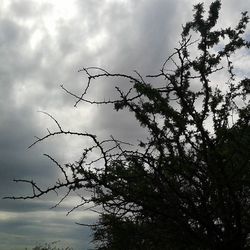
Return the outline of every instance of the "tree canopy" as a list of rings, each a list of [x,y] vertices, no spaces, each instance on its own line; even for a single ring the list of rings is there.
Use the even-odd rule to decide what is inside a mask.
[[[52,156],[47,155],[58,167],[64,177],[46,189],[42,189],[35,182],[26,180],[15,180],[31,184],[33,191],[31,195],[19,197],[8,197],[15,199],[34,199],[55,190],[68,189],[63,199],[75,190],[87,190],[90,195],[82,197],[82,202],[78,207],[90,204],[101,207],[99,220],[96,225],[92,225],[96,249],[171,249],[175,250],[188,249],[196,250],[250,249],[250,130],[249,123],[250,117],[249,94],[250,79],[235,73],[233,61],[233,55],[239,51],[250,48],[250,42],[246,41],[244,35],[249,18],[246,12],[242,13],[241,18],[235,27],[217,28],[221,2],[217,0],[210,5],[206,18],[203,4],[194,5],[193,20],[184,25],[179,46],[165,61],[159,73],[152,75],[143,76],[136,72],[132,75],[108,72],[104,69],[92,67],[81,69],[88,77],[86,88],[78,95],[61,86],[65,91],[76,98],[76,105],[81,102],[96,104],[112,104],[118,112],[123,109],[128,109],[136,118],[141,126],[147,130],[147,136],[135,149],[127,143],[112,137],[101,141],[95,134],[69,131],[65,131],[54,117],[50,117],[57,123],[58,129],[35,141],[33,145],[54,136],[65,134],[87,137],[92,140],[93,145],[83,151],[82,157],[74,162],[61,165]],[[128,89],[115,88],[120,97],[114,100],[104,101],[92,101],[85,98],[89,88],[96,80],[105,78],[128,80]],[[224,83],[217,76],[223,74]]]

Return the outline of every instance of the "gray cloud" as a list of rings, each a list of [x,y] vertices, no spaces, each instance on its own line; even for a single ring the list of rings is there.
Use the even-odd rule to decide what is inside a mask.
[[[63,9],[64,4],[70,5],[68,1],[55,1],[55,5],[48,1],[39,4],[34,0],[3,0],[0,12],[0,112],[1,116],[0,125],[0,196],[30,193],[30,187],[11,183],[12,178],[25,178],[38,180],[44,187],[58,178],[57,168],[41,154],[50,153],[63,163],[80,156],[81,145],[86,141],[67,137],[50,140],[27,150],[27,146],[32,143],[34,135],[40,136],[46,134],[46,128],[55,129],[55,123],[36,111],[43,110],[52,114],[67,128],[92,132],[101,137],[112,135],[130,141],[144,136],[145,131],[140,128],[135,120],[129,112],[116,113],[110,106],[102,107],[93,107],[87,104],[79,104],[78,108],[73,108],[74,100],[60,89],[59,85],[63,83],[69,90],[80,92],[87,79],[76,71],[83,66],[101,66],[113,72],[122,72],[132,74],[135,69],[143,75],[150,73],[157,73],[164,61],[178,41],[181,25],[191,18],[191,4],[200,1],[176,0],[148,0],[128,1],[100,0],[75,1],[76,5],[72,10],[73,16],[67,17],[67,6]],[[64,238],[77,249],[87,249],[89,238],[89,230],[75,225],[74,221],[78,219],[87,223],[94,218],[81,216],[80,212],[74,213],[80,217],[65,217],[65,212],[71,208],[68,204],[54,210],[49,209],[57,198],[50,196],[44,199],[36,201],[18,201],[0,200],[0,250],[22,249],[33,244],[41,238],[50,241]],[[223,1],[222,18],[221,23],[234,24],[239,17],[239,12],[250,8],[246,0]],[[114,97],[113,86],[118,85],[124,88],[128,87],[126,82],[101,81],[91,88],[89,98]],[[212,1],[205,1],[207,5]]]

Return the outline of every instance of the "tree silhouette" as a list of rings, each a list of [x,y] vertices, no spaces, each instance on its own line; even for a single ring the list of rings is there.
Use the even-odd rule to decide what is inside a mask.
[[[46,189],[40,188],[35,182],[26,180],[14,180],[31,184],[33,194],[20,197],[7,197],[14,199],[33,199],[52,191],[67,189],[66,193],[59,203],[74,190],[87,190],[91,195],[82,197],[82,202],[72,210],[90,203],[102,208],[98,224],[92,226],[94,231],[94,240],[98,249],[195,249],[199,250],[250,249],[250,132],[249,79],[235,74],[232,55],[241,49],[248,49],[250,45],[244,38],[248,17],[245,11],[235,28],[216,28],[221,3],[217,0],[211,4],[206,19],[203,4],[195,4],[193,20],[184,26],[179,47],[167,58],[158,74],[144,77],[137,72],[133,75],[118,73],[111,73],[101,68],[90,67],[81,69],[89,77],[86,87],[80,95],[72,92],[62,86],[66,92],[76,98],[76,105],[81,102],[96,104],[113,104],[116,111],[127,109],[134,114],[140,125],[148,131],[147,138],[135,149],[127,143],[112,137],[106,140],[100,141],[95,134],[70,131],[64,130],[55,118],[51,116],[58,126],[58,130],[37,139],[32,145],[59,134],[89,137],[94,145],[85,149],[80,159],[72,163],[61,165],[52,156],[47,155],[59,168],[63,175],[62,179],[56,182]],[[105,78],[128,80],[128,90],[116,88],[119,98],[107,101],[89,100],[85,98],[89,88],[96,80]],[[218,78],[218,74],[224,74],[224,83]],[[191,35],[198,37],[196,41]]]
[[[37,244],[34,248],[33,246],[32,250],[73,250],[72,248],[68,247],[58,247],[57,245],[58,241],[55,241],[53,242],[41,244]],[[27,248],[24,250],[28,250]]]

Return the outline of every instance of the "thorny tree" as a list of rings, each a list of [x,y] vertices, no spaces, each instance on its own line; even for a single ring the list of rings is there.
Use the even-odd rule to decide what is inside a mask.
[[[249,19],[245,11],[235,28],[215,29],[221,5],[220,1],[215,1],[210,6],[208,15],[205,19],[203,4],[194,5],[194,18],[184,26],[179,47],[175,49],[173,54],[167,58],[159,74],[144,77],[135,71],[135,75],[115,74],[100,68],[83,68],[82,70],[88,77],[87,86],[80,96],[61,86],[65,91],[77,99],[76,103],[85,102],[96,104],[113,104],[116,110],[128,109],[134,114],[141,126],[147,129],[147,139],[141,142],[135,150],[127,144],[114,138],[101,141],[93,134],[65,131],[53,117],[59,129],[36,140],[32,146],[50,137],[67,134],[88,137],[93,141],[93,146],[84,150],[81,159],[61,166],[53,157],[48,156],[59,168],[64,177],[44,190],[33,181],[23,180],[15,180],[31,184],[33,192],[30,196],[16,197],[8,197],[14,199],[34,199],[52,191],[67,190],[65,197],[75,190],[86,190],[92,194],[82,198],[81,206],[92,204],[102,207],[99,223],[93,227],[97,249],[230,249],[250,249],[250,134],[249,79],[234,74],[232,55],[241,49],[248,49],[250,45],[243,37]],[[86,99],[86,94],[93,82],[105,78],[126,79],[131,87],[127,90],[116,88],[119,95],[118,99],[107,101],[93,101]],[[216,77],[224,72],[225,82],[220,82]],[[97,150],[100,155],[93,160],[91,154],[96,155]],[[191,34],[197,35],[198,40],[192,39]]]

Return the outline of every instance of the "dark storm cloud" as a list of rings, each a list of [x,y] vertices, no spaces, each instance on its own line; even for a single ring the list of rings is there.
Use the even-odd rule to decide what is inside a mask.
[[[77,109],[73,108],[74,100],[60,89],[59,85],[63,84],[71,90],[79,93],[86,82],[86,78],[76,71],[83,66],[100,66],[110,71],[133,74],[133,70],[137,70],[143,75],[157,73],[165,59],[177,44],[182,25],[191,18],[192,4],[200,1],[176,0],[101,1],[97,0],[76,0],[76,15],[69,19],[61,17],[48,23],[57,7],[47,0],[40,3],[34,0],[3,0],[0,21],[0,142],[0,195],[25,194],[30,192],[29,186],[19,185],[10,182],[14,178],[25,178],[37,180],[44,186],[57,179],[57,170],[49,160],[42,156],[43,153],[51,153],[60,162],[66,162],[70,159],[76,159],[81,148],[79,142],[66,139],[51,140],[36,146],[29,150],[26,149],[33,141],[33,135],[41,136],[45,134],[47,127],[55,129],[53,122],[36,111],[41,110],[51,113],[68,129],[77,129],[94,133],[101,137],[112,135],[130,141],[144,136],[145,131],[136,126],[136,122],[129,112],[114,113],[111,106],[101,107],[92,107],[86,104],[79,104]],[[12,201],[0,200],[0,250],[19,249],[15,246],[8,247],[10,240],[24,250],[25,244],[31,245],[30,238],[39,239],[39,235],[46,239],[62,239],[67,237],[70,243],[83,241],[86,247],[89,231],[75,226],[74,221],[87,223],[94,219],[86,215],[75,219],[71,217],[65,218],[65,212],[71,208],[70,204],[62,205],[61,209],[50,211],[49,209],[56,201],[57,197],[51,197],[40,201]],[[248,1],[240,0],[238,1],[223,1],[222,14],[224,23],[234,23],[240,16],[237,12],[249,9]],[[128,87],[127,82],[119,81],[104,81],[90,88],[90,98],[113,98],[115,94],[113,89],[116,84],[125,89]],[[59,5],[63,5],[64,1],[55,1]],[[45,219],[39,222],[43,214]],[[81,249],[79,244],[75,249]],[[207,5],[212,1],[205,1]]]

